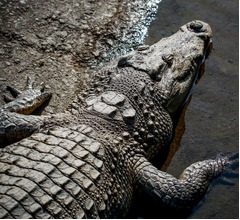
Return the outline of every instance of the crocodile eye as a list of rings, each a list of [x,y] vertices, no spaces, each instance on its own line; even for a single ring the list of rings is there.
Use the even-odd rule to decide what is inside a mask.
[[[173,62],[173,56],[174,58],[173,54],[164,54],[162,57],[163,61],[169,65],[167,66],[171,66],[171,65]]]
[[[137,50],[140,51],[144,51],[149,49],[151,47],[148,45],[141,45],[137,47]]]
[[[128,65],[128,61],[127,57],[122,57],[124,58],[121,58],[118,62],[117,66],[121,68],[124,67],[126,67]]]

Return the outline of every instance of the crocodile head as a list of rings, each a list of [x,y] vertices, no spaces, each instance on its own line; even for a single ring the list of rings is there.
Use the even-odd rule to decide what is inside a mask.
[[[180,27],[179,31],[169,37],[161,39],[160,41],[150,47],[145,45],[140,47],[126,56],[120,59],[118,63],[118,67],[125,66],[130,66],[138,70],[144,71],[150,76],[154,83],[155,89],[160,95],[162,104],[170,114],[173,114],[179,110],[189,98],[193,87],[201,77],[204,71],[205,60],[211,52],[212,47],[212,43],[211,39],[212,33],[210,26],[202,21],[192,21]]]

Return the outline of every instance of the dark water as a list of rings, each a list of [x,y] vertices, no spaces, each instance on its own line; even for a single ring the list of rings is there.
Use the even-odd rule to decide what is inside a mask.
[[[213,157],[219,152],[228,153],[239,151],[239,73],[239,4],[238,0],[221,1],[217,0],[162,0],[159,5],[159,10],[155,21],[151,24],[148,36],[145,43],[151,45],[163,37],[169,36],[174,32],[182,25],[192,20],[198,19],[206,22],[210,24],[213,30],[213,37],[214,49],[206,63],[206,71],[204,76],[195,90],[192,101],[186,115],[186,131],[183,138],[181,146],[168,169],[168,172],[177,176],[188,166],[192,163],[201,160]],[[188,218],[239,218],[239,182],[238,178],[233,178],[234,185],[231,186],[221,183],[220,179],[216,180],[204,199]]]

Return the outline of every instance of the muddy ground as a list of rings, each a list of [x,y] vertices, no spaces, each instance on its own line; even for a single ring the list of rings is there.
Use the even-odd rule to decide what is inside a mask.
[[[1,93],[5,92],[5,85],[13,85],[18,88],[24,88],[26,76],[31,76],[38,84],[43,80],[46,85],[46,89],[54,93],[53,97],[43,114],[63,111],[78,92],[82,90],[94,71],[107,63],[110,59],[126,52],[132,48],[142,43],[147,30],[146,26],[150,23],[152,13],[156,10],[158,1],[138,0],[134,1],[120,0],[74,0],[70,1],[54,0],[0,0],[0,85]],[[161,38],[172,34],[182,25],[192,20],[199,19],[209,23],[212,27],[214,34],[214,50],[206,64],[206,74],[196,88],[192,102],[187,112],[186,130],[181,147],[173,159],[168,171],[177,176],[190,164],[196,161],[215,156],[219,152],[231,153],[238,150],[238,27],[238,0],[229,1],[207,0],[162,0],[159,5],[159,9],[156,19],[150,26],[146,44],[152,44]],[[221,184],[217,181],[201,204],[190,214],[183,217],[196,218],[238,218],[238,209],[239,205],[238,196],[238,179],[234,179],[234,186]],[[163,211],[155,210],[155,217],[161,217]],[[4,101],[1,95],[0,104]]]
[[[141,44],[146,33],[146,26],[152,20],[152,16],[156,10],[158,0],[138,0],[134,1],[120,0],[74,0],[70,1],[52,0],[47,1],[41,0],[0,0],[0,7],[0,88],[3,93],[6,85],[10,84],[20,88],[24,87],[27,75],[32,77],[38,84],[43,80],[46,84],[46,88],[54,94],[50,104],[46,109],[46,112],[62,112],[87,81],[95,69],[99,68],[111,59],[124,53],[133,47]]]

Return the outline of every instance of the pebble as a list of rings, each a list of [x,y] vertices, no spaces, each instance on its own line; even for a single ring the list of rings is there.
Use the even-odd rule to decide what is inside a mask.
[[[57,35],[64,38],[65,36],[66,38],[68,34],[67,31],[60,31],[55,34]]]
[[[22,4],[26,4],[27,2],[27,0],[20,0],[21,5]]]
[[[3,55],[5,53],[4,49],[0,48],[0,55]]]
[[[60,18],[59,21],[59,23],[63,24],[67,22],[62,18]]]
[[[16,59],[13,61],[17,64],[21,63],[20,62],[20,59]]]
[[[83,24],[85,25],[82,25],[82,29],[85,30],[89,30],[90,28],[87,24]]]
[[[99,50],[95,50],[93,53],[94,56],[97,57],[100,55],[100,51]]]

